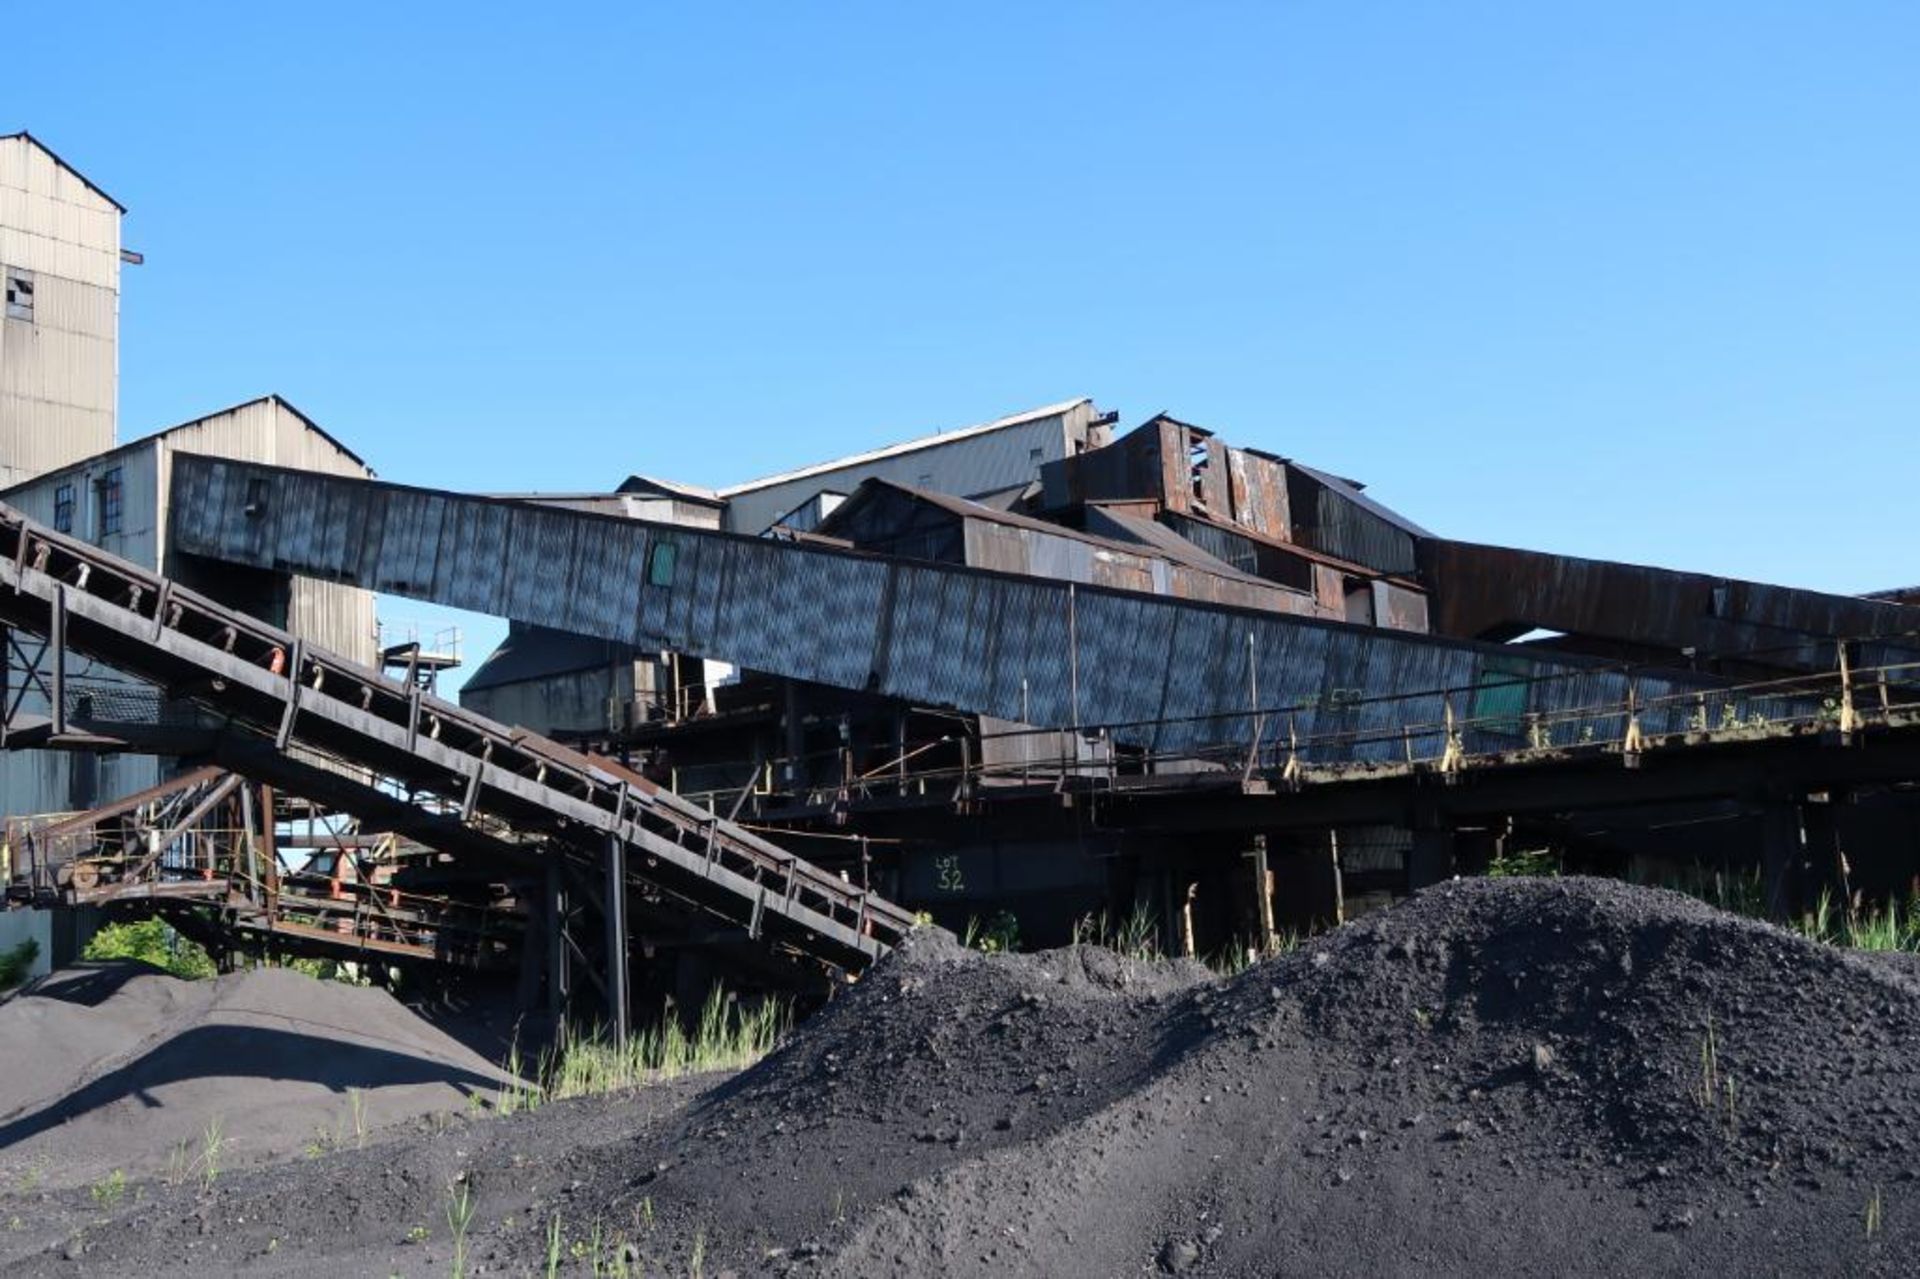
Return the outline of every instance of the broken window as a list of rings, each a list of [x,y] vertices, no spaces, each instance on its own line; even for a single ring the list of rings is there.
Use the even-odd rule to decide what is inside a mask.
[[[31,272],[16,268],[8,268],[5,273],[5,297],[7,318],[34,322],[34,277]]]
[[[1030,464],[1036,468],[1040,466],[1044,463],[1044,449],[1040,447],[1034,447],[1029,449],[1029,456]]]
[[[677,557],[677,545],[671,541],[657,541],[650,550],[648,562],[648,584],[659,587],[668,587],[673,584]]]
[[[73,529],[75,498],[73,483],[66,483],[58,486],[55,491],[53,511],[53,521],[56,532],[71,533]]]
[[[104,472],[98,482],[99,496],[99,532],[101,536],[120,533],[123,527],[123,481],[121,468],[115,467]]]
[[[1196,434],[1191,437],[1188,449],[1189,478],[1193,501],[1203,506],[1207,503],[1206,481],[1211,454],[1205,438]]]

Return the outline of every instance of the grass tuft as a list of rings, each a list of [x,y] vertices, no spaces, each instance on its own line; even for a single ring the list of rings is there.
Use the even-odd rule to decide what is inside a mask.
[[[448,1184],[445,1213],[452,1239],[453,1251],[450,1272],[453,1279],[464,1279],[467,1261],[467,1234],[475,1209],[475,1205],[470,1183],[462,1176]]]
[[[501,1115],[536,1109],[544,1101],[613,1093],[688,1074],[746,1068],[773,1050],[790,1028],[790,1008],[784,1001],[764,1000],[746,1005],[716,985],[690,1030],[669,1007],[657,1024],[633,1032],[622,1046],[600,1029],[566,1033],[529,1076],[516,1044],[510,1051],[503,1068],[519,1082],[505,1087],[494,1102]]]
[[[109,1213],[116,1208],[124,1196],[126,1187],[126,1177],[123,1170],[116,1168],[107,1177],[91,1186],[90,1193],[93,1200]]]
[[[216,1183],[221,1171],[221,1159],[226,1143],[222,1119],[215,1115],[208,1123],[202,1134],[202,1148],[199,1161],[201,1172],[203,1188],[210,1191]]]
[[[1163,957],[1158,925],[1152,910],[1141,904],[1116,926],[1107,913],[1089,914],[1074,922],[1071,941],[1074,946],[1093,945],[1111,950],[1125,958],[1144,961],[1156,960]]]

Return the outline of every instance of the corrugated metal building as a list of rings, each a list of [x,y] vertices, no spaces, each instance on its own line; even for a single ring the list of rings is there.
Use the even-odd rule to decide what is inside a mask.
[[[966,498],[1030,483],[1042,466],[1106,445],[1110,428],[1089,399],[1080,398],[1006,417],[993,422],[926,437],[718,490],[727,503],[726,529],[757,535],[822,492],[849,493],[865,479],[875,478]]]
[[[1128,540],[1068,528],[947,495],[869,479],[819,526],[821,535],[844,539],[860,549],[1004,572],[1301,615],[1338,616],[1319,606],[1312,591],[1289,589],[1240,570],[1170,533],[1149,543],[1145,535]],[[1115,532],[1132,531],[1110,516]]]
[[[4,310],[0,310],[0,486],[11,485],[111,447],[115,437],[121,206],[28,133],[0,137],[0,276],[4,277]]]
[[[520,500],[623,518],[758,534],[777,526],[794,533],[814,530],[867,478],[961,497],[1023,488],[1034,480],[1040,466],[1105,444],[1109,430],[1089,399],[1082,398],[717,490],[633,474],[613,494],[529,494]],[[618,733],[660,711],[663,698],[689,695],[710,707],[716,687],[734,676],[728,663],[687,659],[675,675],[671,656],[602,643],[515,621],[506,642],[473,673],[460,690],[461,703],[493,718],[550,733]]]
[[[492,719],[549,734],[589,737],[618,734],[654,717],[682,693],[708,703],[716,686],[734,674],[729,664],[690,659],[681,667],[667,654],[637,650],[629,645],[565,632],[523,621],[510,621],[508,636],[461,685],[460,703]],[[514,500],[613,517],[719,530],[725,503],[710,490],[634,474],[611,494],[528,494]]]
[[[177,454],[191,453],[262,462],[363,479],[373,475],[366,463],[280,397],[268,396],[171,428],[60,467],[0,492],[0,500],[61,531],[84,537],[108,551],[286,627],[317,645],[359,662],[378,664],[374,594],[353,586],[282,573],[248,570],[175,553],[168,541],[172,471]],[[9,816],[82,809],[157,783],[166,773],[165,761],[149,756],[20,751],[0,755],[0,802]],[[139,688],[106,669],[73,671],[80,684],[99,690]]]

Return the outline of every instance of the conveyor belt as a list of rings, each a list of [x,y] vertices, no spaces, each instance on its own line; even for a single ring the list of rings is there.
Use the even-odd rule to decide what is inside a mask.
[[[1476,690],[1499,685],[1501,709],[1516,718],[1724,686],[1725,680],[1678,671],[1629,675],[1580,657],[917,560],[184,454],[173,461],[170,543],[175,551],[339,582],[651,649],[727,661],[747,669],[1054,728],[1117,725],[1116,737],[1159,753],[1247,745],[1257,730],[1270,747],[1289,735],[1357,743],[1326,763],[1400,758],[1400,743],[1386,736],[1408,722],[1439,723],[1449,711],[1470,715]],[[1679,732],[1685,711],[1647,729]]]
[[[746,925],[750,933],[841,966],[860,966],[881,954],[913,926],[911,914],[606,760],[582,755],[538,735],[501,725],[328,652],[71,537],[55,533],[0,504],[0,621],[46,637],[56,664],[69,652],[100,660],[225,717],[286,759],[303,747],[361,766],[453,808],[467,821],[485,815],[581,855],[606,859],[677,903]],[[52,698],[53,735],[63,731],[64,698]]]

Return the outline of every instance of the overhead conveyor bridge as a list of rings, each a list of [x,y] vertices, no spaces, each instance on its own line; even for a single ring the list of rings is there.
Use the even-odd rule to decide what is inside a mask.
[[[1114,736],[1154,753],[1199,752],[1225,745],[1269,749],[1294,736],[1322,744],[1318,764],[1399,760],[1401,725],[1474,715],[1481,699],[1513,722],[1552,722],[1573,709],[1639,700],[1653,707],[1646,732],[1682,732],[1689,713],[1676,694],[1725,687],[1726,680],[1680,671],[1630,673],[1579,657],[921,560],[876,555],[814,542],[765,538],[184,454],[174,461],[171,546],[216,560],[335,581],[654,650],[722,660],[760,672],[1058,729],[1121,724]]]
[[[12,717],[3,728],[16,745],[58,740],[70,730],[63,677],[69,653],[98,660],[211,712],[225,722],[218,763],[280,785],[292,770],[380,829],[410,826],[425,842],[435,833],[526,860],[563,855],[606,866],[608,912],[622,939],[627,885],[641,886],[676,911],[705,913],[744,926],[750,936],[839,967],[858,968],[883,953],[913,926],[911,914],[607,760],[579,754],[541,736],[501,725],[329,652],[0,506],[0,622],[46,638],[50,673],[47,723]],[[399,789],[376,789],[297,757],[314,752],[387,780]],[[501,829],[532,840],[503,840]]]

